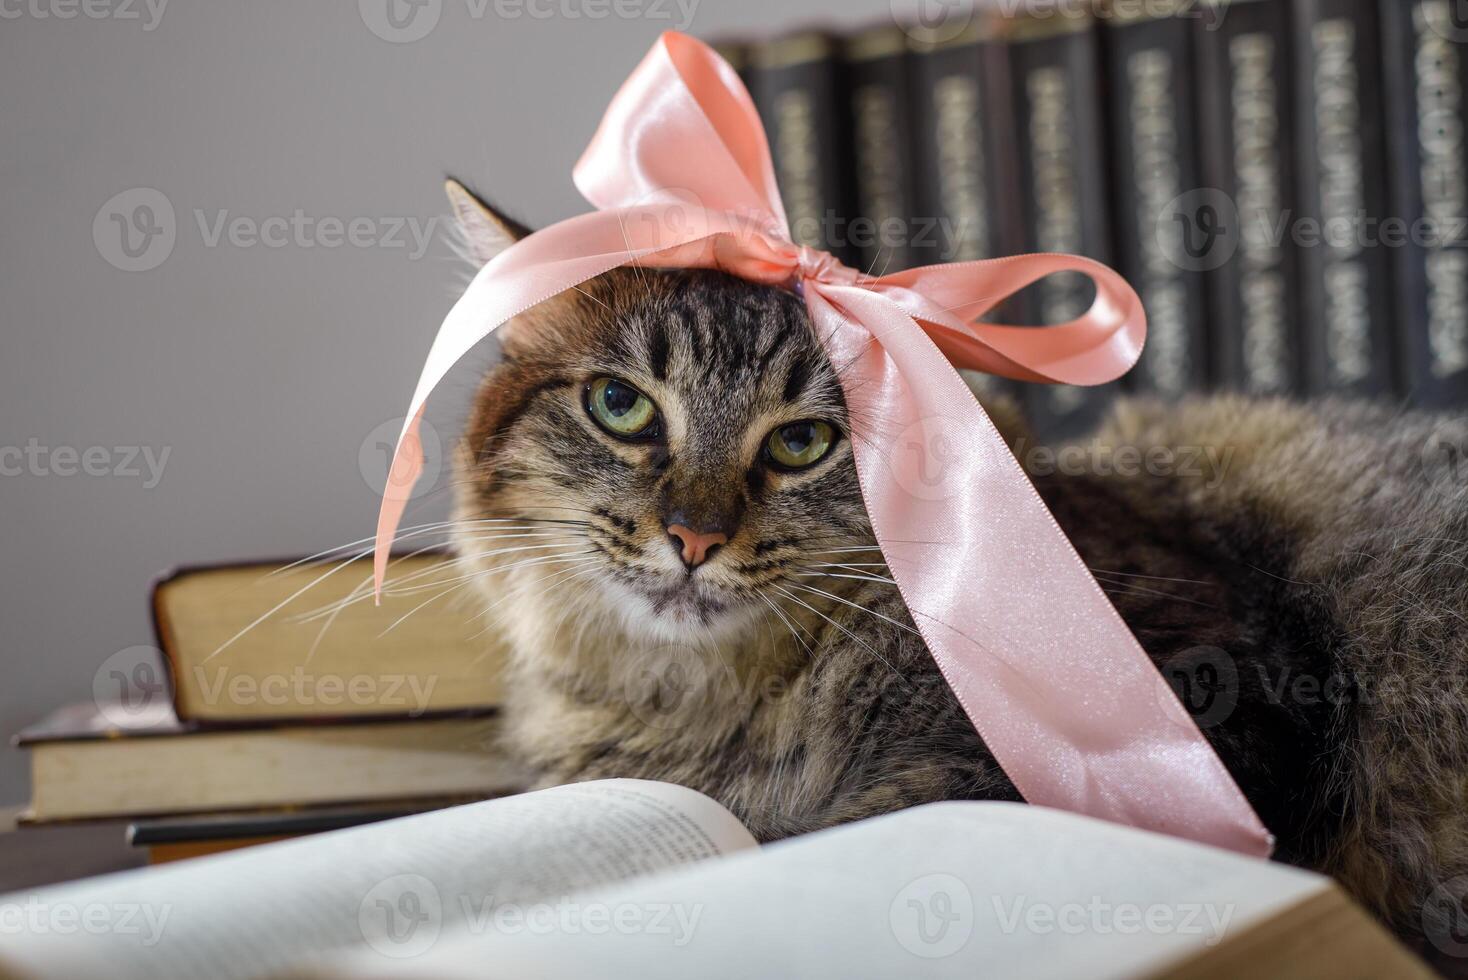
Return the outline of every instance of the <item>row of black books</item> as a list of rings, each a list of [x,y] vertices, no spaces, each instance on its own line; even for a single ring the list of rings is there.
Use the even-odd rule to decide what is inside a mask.
[[[814,29],[768,39],[715,44],[744,76],[769,134],[784,202],[798,242],[830,249],[849,264],[875,274],[920,265],[1038,251],[1076,252],[1112,264],[1135,285],[1149,316],[1149,337],[1141,362],[1121,386],[1089,390],[1023,386],[1033,422],[1056,432],[1088,423],[1116,387],[1168,397],[1209,390],[1302,396],[1341,392],[1442,407],[1468,402],[1468,176],[1464,156],[1468,23],[1448,0],[995,0],[933,25],[886,24],[840,36]],[[1085,277],[1061,275],[1036,284],[1000,311],[1004,323],[1049,324],[1070,320],[1087,309],[1094,293]]]

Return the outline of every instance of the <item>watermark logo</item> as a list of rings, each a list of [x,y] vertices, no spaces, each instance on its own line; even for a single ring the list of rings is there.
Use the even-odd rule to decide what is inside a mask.
[[[665,21],[674,30],[687,30],[693,22],[698,0],[463,0],[464,12],[471,20],[478,21],[490,17],[502,21],[533,20],[601,21],[607,19]],[[409,43],[422,40],[437,27],[444,11],[444,0],[358,0],[358,11],[363,22],[376,37],[391,43]]]
[[[1205,946],[1214,946],[1223,939],[1236,909],[1234,904],[1217,905],[1203,903],[1153,904],[1115,903],[1094,895],[1086,902],[1051,903],[1031,901],[1023,894],[1007,902],[996,894],[991,900],[1000,931],[1007,935],[1022,931],[1036,935],[1178,935],[1201,936]]]
[[[964,446],[973,442],[974,437],[969,427],[956,420],[941,416],[929,416],[917,420],[903,429],[889,445],[886,460],[894,482],[913,498],[923,501],[938,501],[951,499],[965,493],[965,468],[962,464]]]
[[[1420,448],[1419,455],[1423,480],[1431,492],[1447,500],[1461,499],[1468,491],[1468,432],[1458,421],[1444,420],[1439,423]]]
[[[438,24],[442,12],[443,0],[358,0],[359,13],[364,23],[373,34],[385,41],[392,43],[411,43],[426,37]]]
[[[1241,224],[1237,208],[1232,198],[1221,190],[1212,188],[1202,188],[1189,191],[1174,198],[1163,208],[1156,221],[1155,234],[1157,244],[1162,254],[1175,266],[1186,271],[1212,271],[1225,265],[1238,250],[1241,238]]]
[[[112,477],[141,479],[143,488],[151,490],[160,484],[172,447],[132,446],[46,446],[32,436],[24,446],[0,446],[0,477]]]
[[[625,702],[632,715],[649,727],[661,731],[680,730],[695,722],[706,711],[720,679],[699,653],[691,647],[675,644],[658,647],[648,652],[628,674],[623,691]]]
[[[405,436],[401,454],[394,463],[394,451],[406,420],[401,417],[380,424],[371,431],[359,446],[358,468],[368,487],[377,495],[384,495],[390,486],[398,495],[411,489],[410,499],[419,497],[435,489],[443,468],[442,443],[436,430],[426,418],[421,421],[416,434],[409,433]],[[417,480],[413,482],[414,461],[421,461],[423,465]]]
[[[1468,0],[1423,0],[1414,7],[1414,17],[1419,34],[1425,29],[1452,43],[1461,43],[1468,42]]]
[[[1159,704],[1172,721],[1182,726],[1195,725],[1204,730],[1221,723],[1231,716],[1239,701],[1240,681],[1236,661],[1225,651],[1215,646],[1198,646],[1176,654],[1160,665],[1156,691]]]
[[[92,689],[95,707],[108,723],[120,728],[138,727],[158,719],[171,704],[168,684],[162,668],[162,654],[156,647],[140,645],[120,650],[103,661],[94,674]]]
[[[1422,925],[1428,941],[1440,952],[1453,957],[1468,957],[1468,875],[1456,877],[1440,884],[1429,894],[1422,907]]]
[[[235,706],[261,705],[288,707],[333,709],[346,705],[417,717],[428,711],[439,677],[435,674],[356,674],[314,673],[299,665],[287,673],[254,674],[236,672],[225,666],[217,666],[211,670],[200,664],[193,667],[193,676],[204,703],[212,706],[224,703]]]
[[[894,935],[903,948],[917,956],[928,959],[944,958],[960,951],[971,938],[974,926],[974,905],[971,892],[962,880],[950,874],[936,873],[918,878],[907,884],[894,898],[889,911],[890,924]]]
[[[911,37],[923,43],[941,44],[954,39],[967,29],[975,14],[975,5],[972,0],[890,0],[889,7],[893,20]]]
[[[169,0],[0,0],[0,21],[27,18],[38,20],[72,20],[80,16],[90,20],[140,21],[144,33],[154,31],[160,24]]]
[[[378,882],[364,896],[359,905],[358,924],[362,937],[373,950],[392,958],[411,958],[427,952],[437,942],[443,926],[443,904],[439,891],[432,881],[420,874],[399,874]]]
[[[26,936],[87,934],[135,937],[140,947],[153,948],[160,942],[174,906],[170,904],[45,901],[41,896],[33,894],[22,900],[12,899],[0,903],[0,935],[22,935]]]
[[[441,217],[420,218],[415,216],[361,215],[346,217],[310,214],[300,207],[283,214],[256,216],[233,213],[227,208],[193,208],[190,213],[202,248],[330,249],[347,248],[404,251],[411,262],[427,255]],[[92,237],[99,254],[114,267],[127,272],[144,272],[156,269],[170,257],[181,233],[174,205],[166,195],[154,188],[133,188],[114,195],[95,213]]]
[[[121,191],[105,202],[95,215],[92,229],[94,243],[100,255],[117,269],[128,272],[142,272],[154,269],[161,265],[173,251],[177,235],[176,215],[172,204],[164,193],[152,188],[138,187]]]

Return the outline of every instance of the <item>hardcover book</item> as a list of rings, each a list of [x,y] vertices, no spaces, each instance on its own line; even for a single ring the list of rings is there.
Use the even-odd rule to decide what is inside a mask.
[[[1103,20],[1110,112],[1116,267],[1136,289],[1147,315],[1147,339],[1139,362],[1128,377],[1135,390],[1172,398],[1203,389],[1208,383],[1203,272],[1186,252],[1171,245],[1179,237],[1185,246],[1201,231],[1203,199],[1194,104],[1196,59],[1193,48],[1194,5],[1188,0],[1144,4],[1112,4]]]
[[[839,39],[822,32],[804,31],[755,44],[750,48],[750,89],[770,143],[778,185],[795,243],[829,251],[850,266],[861,261],[851,244],[849,222],[853,213],[846,105],[847,82]]]
[[[852,250],[858,257],[859,271],[878,276],[912,267],[916,251],[933,235],[933,229],[914,219],[920,214],[915,199],[913,155],[916,141],[905,32],[894,25],[867,29],[847,38],[845,49],[851,141],[851,160],[856,208],[849,227]]]
[[[1075,252],[1110,264],[1112,238],[1102,104],[1099,91],[1100,63],[1094,18],[1088,14],[1047,12],[1004,19],[1015,111],[1014,138],[1019,151],[1020,197],[1024,215],[1023,252]],[[1026,403],[1031,423],[1043,437],[1072,434],[1097,421],[1114,387],[1087,388],[1039,384],[1025,386]],[[1038,326],[1067,322],[1087,312],[1095,295],[1092,282],[1078,273],[1051,275],[1020,294],[1018,308],[1025,310],[1020,322]]]
[[[1297,391],[1301,381],[1297,249],[1289,227],[1295,216],[1295,159],[1288,9],[1276,0],[1212,0],[1192,26],[1197,58],[1199,136],[1202,191],[1190,220],[1196,239],[1178,241],[1183,257],[1194,260],[1207,277],[1207,316],[1212,382],[1220,388],[1258,395],[1287,395]]]
[[[1458,0],[1380,0],[1388,126],[1386,143],[1390,156],[1390,210],[1405,225],[1406,241],[1391,250],[1396,287],[1394,308],[1403,391],[1415,404],[1436,408],[1463,404],[1468,398],[1468,226],[1468,149],[1465,145],[1468,109],[1468,24]]]
[[[165,704],[144,714],[106,703],[74,705],[60,710],[16,736],[16,745],[30,751],[33,796],[25,819],[33,823],[128,816],[192,813],[231,809],[350,803],[442,796],[495,795],[525,787],[529,777],[496,748],[496,720],[491,717],[441,717],[403,721],[281,725],[234,730],[206,729],[178,721]]]
[[[1299,166],[1299,214],[1293,226],[1300,242],[1305,393],[1388,396],[1396,390],[1391,302],[1390,251],[1382,241],[1387,208],[1380,37],[1374,0],[1294,0],[1294,20]]]
[[[371,596],[371,562],[364,558],[338,563],[253,563],[182,569],[157,582],[153,596],[155,631],[169,672],[176,717],[189,722],[238,724],[326,718],[417,717],[439,713],[491,709],[500,703],[504,649],[481,610],[465,604],[464,572],[441,553],[398,557],[390,565],[381,606]],[[117,697],[150,698],[155,691],[118,691]]]

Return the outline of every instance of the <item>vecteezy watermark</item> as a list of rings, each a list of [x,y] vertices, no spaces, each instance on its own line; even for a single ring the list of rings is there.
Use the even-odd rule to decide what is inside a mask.
[[[211,705],[226,703],[236,706],[264,705],[333,708],[344,706],[379,708],[385,713],[400,713],[416,718],[427,710],[439,678],[435,674],[423,675],[410,673],[360,674],[315,673],[300,665],[287,673],[254,674],[240,672],[221,665],[208,668],[203,664],[193,667],[194,679],[205,703]]]
[[[394,454],[399,438],[404,432],[405,418],[399,417],[382,423],[370,431],[359,446],[358,467],[363,479],[374,494],[381,496],[390,488],[399,493],[408,492],[411,484],[410,498],[415,498],[434,490],[443,468],[442,442],[434,426],[426,419],[421,419],[416,435],[409,433],[405,437],[401,456],[394,460]],[[415,469],[420,462],[421,470]]]
[[[1447,41],[1457,44],[1468,42],[1468,0],[1419,0],[1414,9],[1414,23],[1420,39],[1425,29]]]
[[[1280,250],[1286,243],[1302,249],[1327,248],[1353,254],[1369,249],[1413,247],[1430,250],[1458,247],[1468,240],[1468,214],[1439,213],[1413,217],[1372,215],[1360,209],[1323,218],[1299,214],[1287,208],[1241,206],[1234,198],[1218,188],[1195,188],[1173,198],[1156,213],[1154,234],[1161,255],[1176,267],[1188,271],[1208,271],[1225,266],[1244,245],[1257,252]]]
[[[1155,683],[1158,703],[1172,720],[1178,725],[1206,730],[1227,720],[1239,704],[1241,688],[1238,666],[1233,657],[1221,648],[1205,645],[1178,652],[1158,666],[1159,677]],[[1103,585],[1110,581],[1098,573]]]
[[[995,894],[990,898],[999,929],[1007,935],[1023,931],[1037,935],[1174,935],[1203,936],[1204,946],[1214,946],[1223,939],[1236,910],[1234,903],[1147,903],[1111,902],[1094,895],[1084,902],[1055,903],[1032,900],[1022,894],[1009,900]]]
[[[903,948],[921,958],[934,959],[950,956],[962,949],[972,936],[975,920],[972,893],[962,880],[951,874],[935,873],[922,876],[910,882],[897,893],[889,907],[889,921],[894,936]]]
[[[38,20],[72,20],[78,17],[93,20],[113,20],[127,22],[140,22],[143,32],[151,32],[159,26],[169,0],[0,0],[0,21],[27,18]]]
[[[514,21],[524,19],[536,20],[601,21],[609,19],[659,21],[681,32],[691,26],[699,0],[460,0],[468,18],[476,21],[491,17],[499,20]],[[363,22],[376,37],[392,43],[410,43],[423,39],[436,28],[444,13],[445,0],[358,0],[358,11]]]
[[[382,880],[371,887],[359,902],[358,925],[362,936],[369,946],[382,955],[394,958],[410,958],[426,952],[435,944],[443,928],[444,910],[441,895],[432,881],[420,874],[400,874]]]
[[[225,208],[193,208],[192,225],[203,248],[332,249],[339,248],[401,250],[414,262],[426,254],[442,217],[360,215],[348,217],[313,215],[298,207],[287,214],[257,216],[236,214]],[[114,267],[127,272],[145,272],[161,266],[174,251],[180,231],[175,208],[167,196],[157,189],[141,187],[123,190],[104,203],[93,218],[93,240],[99,254]]]
[[[975,0],[890,0],[889,7],[893,21],[915,40],[933,44],[941,44],[956,38],[966,30],[975,16]]]
[[[109,723],[120,728],[136,727],[157,719],[170,703],[170,690],[162,668],[163,654],[155,646],[139,645],[120,650],[106,658],[94,673],[92,688],[94,703],[102,717]]]
[[[100,255],[110,264],[123,271],[134,272],[148,271],[161,265],[172,253],[177,235],[176,217],[172,203],[162,192],[152,188],[138,187],[121,191],[106,201],[95,215],[92,229],[94,243]]]
[[[1056,447],[1032,444],[1024,437],[1015,442],[1014,454],[1031,476],[1042,477],[1057,475],[1068,476],[1168,477],[1198,481],[1207,489],[1216,489],[1225,480],[1236,450],[1233,446],[1139,446],[1126,444],[1115,446],[1094,438],[1089,443],[1075,443]]]
[[[82,476],[94,478],[110,477],[141,479],[144,489],[154,489],[161,481],[172,447],[132,446],[99,447],[44,446],[33,436],[22,446],[0,446],[0,477],[71,477]]]
[[[47,901],[43,896],[32,894],[23,899],[0,902],[0,935],[75,935],[79,933],[136,937],[140,946],[151,949],[160,941],[173,909],[173,904]]]
[[[1443,954],[1459,958],[1468,958],[1468,876],[1458,876],[1440,884],[1431,892],[1423,903],[1421,919],[1424,933],[1430,943]]]
[[[637,654],[629,652],[622,658],[626,665],[620,681],[622,699],[632,715],[648,727],[662,731],[675,731],[697,723],[718,705],[738,705],[741,711],[751,711],[757,706],[778,705],[793,694],[789,680],[779,674],[754,671],[740,674],[724,662],[711,659],[709,653],[682,644],[665,644]]]
[[[579,935],[647,935],[667,937],[670,946],[683,947],[692,941],[703,911],[702,903],[619,902],[578,901],[569,896],[532,902],[502,901],[493,895],[457,894],[448,902],[434,882],[421,874],[407,873],[384,879],[368,890],[359,904],[358,925],[364,939],[372,949],[388,957],[404,959],[421,955],[433,947],[448,922],[473,936],[495,933],[506,935],[564,936]]]
[[[1439,421],[1420,447],[1419,453],[1422,481],[1431,492],[1444,499],[1454,500],[1463,498],[1468,492],[1468,428],[1455,418],[1444,418]]]

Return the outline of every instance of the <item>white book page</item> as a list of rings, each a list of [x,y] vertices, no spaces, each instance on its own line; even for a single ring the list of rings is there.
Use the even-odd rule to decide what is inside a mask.
[[[225,978],[265,976],[323,953],[359,944],[391,961],[432,949],[443,931],[506,903],[526,903],[756,846],[746,829],[720,805],[690,789],[642,780],[607,780],[503,798],[245,850],[0,897],[0,977]]]
[[[418,956],[389,963],[375,955],[354,955],[334,963],[331,977],[606,978],[890,977],[1117,978],[1144,975],[1232,936],[1330,886],[1326,879],[1300,870],[1052,810],[1005,803],[946,803],[927,806],[768,846],[757,852],[575,896],[579,916],[470,921]]]

